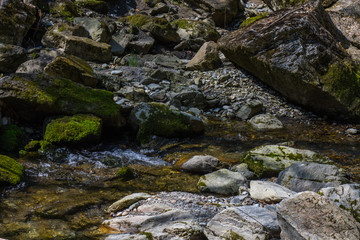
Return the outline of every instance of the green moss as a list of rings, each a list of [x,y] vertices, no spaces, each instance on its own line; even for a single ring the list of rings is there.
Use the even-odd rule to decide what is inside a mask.
[[[134,174],[132,170],[128,167],[126,166],[121,167],[116,173],[117,177],[118,177],[122,180],[129,180],[134,178]]]
[[[145,237],[149,240],[153,240],[154,239],[152,233],[148,232],[145,232],[144,231],[140,232],[141,235],[145,235]]]
[[[75,17],[79,17],[81,15],[81,11],[72,1],[68,1],[66,0],[64,1],[56,1],[50,8],[50,13],[56,16],[59,16],[64,17],[67,21],[72,22]]]
[[[11,153],[17,152],[25,143],[24,142],[24,134],[22,130],[18,126],[14,125],[7,125],[9,126],[4,126],[0,128],[0,150],[4,152]]]
[[[275,176],[279,173],[278,172],[263,165],[263,161],[261,160],[254,160],[251,155],[252,154],[246,154],[242,161],[243,162],[247,164],[248,164],[248,168],[252,171],[259,177],[270,177]]]
[[[227,240],[245,240],[244,238],[231,230],[230,229],[229,237],[224,238]]]
[[[135,26],[140,28],[151,21],[152,18],[148,16],[140,14],[136,14],[136,15],[129,16],[127,17],[130,25]]]
[[[205,38],[203,39],[216,41],[220,38],[220,34],[218,33],[214,27],[207,23],[198,20],[182,19],[177,19],[179,20],[175,20],[170,24],[176,29],[178,29],[193,30],[194,38],[200,37],[204,37]]]
[[[97,12],[105,14],[108,12],[108,6],[106,2],[105,1],[97,0],[80,0],[82,1],[77,1],[74,3],[78,6],[90,9]]]
[[[31,58],[34,59],[38,58],[40,56],[39,53],[35,53],[35,52],[31,54]]]
[[[41,141],[33,140],[34,141],[30,141],[24,148],[25,151],[36,151],[40,149],[41,147]]]
[[[48,142],[56,145],[61,144],[82,143],[87,142],[93,142],[99,140],[101,133],[101,120],[97,117],[90,115],[79,114],[71,117],[68,116],[53,120],[46,126],[46,132],[45,130],[44,140]]]
[[[248,26],[257,21],[267,16],[269,14],[267,13],[263,13],[259,14],[254,17],[249,18],[242,22],[240,26],[239,27],[239,28],[243,28]]]
[[[20,182],[20,180],[23,174],[24,168],[23,166],[13,159],[4,155],[0,155],[0,182],[6,182],[14,185]]]
[[[286,157],[292,160],[299,161],[301,161],[303,159],[303,155],[299,153],[294,154],[292,153],[288,154],[287,153]]]

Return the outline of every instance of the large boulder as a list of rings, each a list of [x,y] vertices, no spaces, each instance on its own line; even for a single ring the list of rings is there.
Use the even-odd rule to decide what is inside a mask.
[[[0,4],[0,43],[16,45],[21,45],[25,36],[29,30],[31,26],[35,23],[36,19],[37,12],[35,7],[24,3],[20,0],[3,0]]]
[[[329,163],[333,162],[327,158],[320,155],[312,151],[293,148],[291,147],[276,145],[264,145],[253,149],[247,152],[243,159],[243,162],[247,163],[250,170],[254,171],[259,177],[268,176],[276,176],[283,170],[287,167],[296,162],[310,162]]]
[[[277,206],[277,217],[281,230],[281,239],[285,240],[302,239],[315,239],[324,240],[333,239],[340,240],[344,239],[351,240],[355,240],[360,239],[360,224],[348,213],[343,210],[327,199],[314,192],[303,192],[289,199],[284,200]]]
[[[72,23],[83,26],[89,33],[91,38],[92,39],[99,42],[109,43],[111,39],[111,34],[110,30],[108,26],[105,22],[95,18],[83,17],[75,17]]]
[[[275,89],[291,100],[297,103],[336,118],[360,119],[360,93],[359,76],[360,66],[352,61],[350,57],[344,49],[349,46],[349,43],[333,24],[329,16],[324,10],[319,1],[311,1],[301,7],[273,13],[220,39],[218,43],[225,56]]]
[[[5,73],[10,73],[15,72],[20,64],[26,61],[27,57],[26,58],[25,50],[21,47],[13,45],[5,44],[0,43],[0,72]]]
[[[203,71],[212,70],[217,68],[221,65],[221,61],[219,57],[219,52],[217,44],[214,42],[210,41],[203,44],[202,46],[196,54],[191,60],[191,61],[187,63],[186,68],[189,70],[198,70]]]
[[[244,206],[236,208],[229,208],[222,211],[209,221],[205,228],[204,232],[207,238],[213,240],[241,239],[252,240],[264,240],[279,237],[280,229],[276,217],[276,212],[270,208],[265,207],[265,208],[253,205],[254,206]]]
[[[101,118],[105,125],[109,125],[115,127],[120,127],[125,124],[125,120],[122,116],[120,107],[113,101],[113,94],[109,91],[88,88],[67,79],[53,78],[42,75],[15,74],[15,75],[5,77],[0,80],[0,100],[5,104],[2,108],[3,113],[6,112],[10,113],[16,117],[21,121],[27,121],[35,123],[41,123],[44,119],[50,115],[73,115],[79,113],[87,113],[92,114]]]
[[[155,103],[142,103],[137,106],[131,111],[130,121],[133,127],[138,130],[137,135],[137,140],[141,143],[149,143],[151,135],[154,135],[164,137],[184,137],[202,134],[204,131],[204,125],[202,120],[189,114],[176,110],[171,109],[167,106],[163,104]]]
[[[24,167],[18,163],[18,162],[13,159],[9,157],[4,155],[0,155],[0,184],[3,183],[9,183],[13,185],[19,183],[22,176],[23,175]]]
[[[42,39],[42,44],[47,47],[54,48],[62,48],[66,54],[73,55],[81,58],[85,60],[103,62],[108,62],[112,59],[111,48],[110,44],[95,41],[85,36],[89,33],[82,27],[72,27],[66,24],[60,23],[62,24],[57,24],[48,29]]]
[[[295,163],[288,167],[282,172],[280,174],[277,183],[287,188],[296,192],[307,191],[312,191],[316,192],[325,187],[336,187],[340,185],[349,181],[346,177],[346,175],[342,169],[340,169],[333,165],[309,162],[305,163]]]

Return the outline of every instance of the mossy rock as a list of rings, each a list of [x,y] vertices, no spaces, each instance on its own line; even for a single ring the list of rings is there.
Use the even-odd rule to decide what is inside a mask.
[[[116,173],[116,175],[119,179],[124,180],[124,181],[129,180],[135,177],[133,172],[129,167],[125,166],[124,166],[120,168],[119,169]]]
[[[22,129],[15,125],[6,125],[8,126],[4,126],[0,127],[0,149],[2,152],[11,153],[15,153],[23,146],[24,142],[24,134],[22,130]]]
[[[105,1],[97,0],[79,0],[74,3],[78,6],[86,8],[102,14],[107,14],[109,9],[109,8],[106,2]]]
[[[242,22],[240,26],[239,27],[239,28],[243,28],[249,26],[253,23],[269,15],[267,14],[269,13],[263,13],[259,14],[253,17],[248,18]]]
[[[144,144],[148,143],[153,135],[170,138],[175,137],[184,137],[202,134],[204,131],[204,125],[202,121],[198,118],[186,113],[171,109],[167,106],[163,104],[155,103],[142,103],[133,109],[131,113],[130,119],[131,123],[138,131],[137,135],[137,139],[140,143]]]
[[[44,140],[52,144],[59,145],[65,145],[83,143],[91,143],[99,141],[101,136],[101,130],[102,126],[101,123],[101,119],[97,117],[92,115],[79,114],[72,116],[67,116],[60,118],[52,120],[46,127],[44,136]]]
[[[9,184],[15,185],[19,183],[22,176],[23,175],[24,167],[15,160],[9,157],[4,155],[0,155],[0,182],[11,183]]]
[[[120,107],[113,100],[113,94],[107,91],[85,87],[65,78],[53,78],[41,75],[16,74],[5,78],[0,83],[0,88],[3,92],[1,99],[5,104],[2,111],[7,111],[15,113],[17,118],[22,121],[37,123],[41,122],[50,115],[74,115],[80,113],[92,114],[102,119],[104,124],[111,127],[123,127],[126,121],[122,116]]]
[[[72,22],[72,20],[76,17],[77,17],[81,16],[81,12],[80,10],[72,1],[68,0],[58,0],[56,1],[50,5],[50,13],[55,16],[64,17],[67,21]]]
[[[220,34],[216,31],[215,27],[214,27],[207,23],[199,20],[183,19],[178,19],[171,22],[171,24],[175,29],[180,30],[178,29],[183,29],[187,31],[191,39],[202,38],[206,40],[207,41],[216,41],[220,38]]]

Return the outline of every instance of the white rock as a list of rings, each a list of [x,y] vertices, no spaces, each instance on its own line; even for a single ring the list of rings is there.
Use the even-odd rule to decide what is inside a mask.
[[[278,120],[275,116],[268,114],[260,114],[253,117],[249,120],[249,122],[253,128],[254,127],[257,130],[263,131],[268,130],[282,129],[283,127],[283,126],[282,122]]]
[[[132,194],[127,196],[117,201],[108,207],[107,212],[116,212],[126,208],[135,203],[141,200],[151,197],[152,196],[146,193],[134,193]]]
[[[296,192],[290,190],[282,186],[272,182],[266,181],[250,181],[250,194],[253,199],[262,200],[268,202],[279,202],[282,200],[293,196]]]

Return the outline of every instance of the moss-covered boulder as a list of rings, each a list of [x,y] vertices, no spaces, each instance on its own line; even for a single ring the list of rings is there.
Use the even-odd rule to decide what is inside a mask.
[[[72,22],[72,21],[75,17],[79,17],[81,14],[81,12],[79,8],[70,0],[56,0],[56,1],[50,4],[50,12],[52,15],[65,18],[67,21]]]
[[[22,176],[23,175],[24,167],[15,160],[9,157],[4,155],[0,155],[0,184],[3,183],[8,183],[14,185],[15,185],[19,183]]]
[[[0,43],[16,45],[21,45],[25,36],[29,30],[31,26],[35,23],[36,19],[37,11],[35,7],[24,3],[20,0],[9,0],[7,1],[2,1],[0,7]]]
[[[96,0],[76,0],[75,3],[78,6],[86,8],[102,14],[107,14],[109,9],[108,5],[107,5],[106,1]]]
[[[138,130],[137,135],[137,140],[141,143],[147,143],[151,140],[151,136],[153,135],[170,138],[175,137],[184,137],[202,134],[204,131],[204,125],[202,121],[198,118],[186,113],[176,110],[171,109],[167,106],[163,104],[155,103],[141,103],[131,111],[130,121],[133,127]]]
[[[16,71],[20,64],[26,61],[27,60],[26,56],[25,51],[22,47],[13,45],[5,44],[0,43],[0,73],[11,73]]]
[[[135,27],[137,27],[144,31],[148,32],[157,40],[164,43],[173,42],[179,42],[180,38],[178,34],[171,24],[164,18],[153,17],[140,14],[138,14],[127,17],[126,21],[128,22],[130,26]]]
[[[177,30],[177,32],[181,38],[186,40],[191,39],[203,38],[207,41],[216,41],[220,38],[220,34],[216,31],[215,27],[211,25],[210,24],[199,20],[183,19],[178,19],[171,22],[172,27],[173,25]]]
[[[44,140],[52,144],[59,145],[64,145],[84,143],[92,143],[97,142],[100,140],[102,129],[101,119],[95,116],[91,115],[81,114],[71,116],[67,116],[52,120],[49,124],[47,124],[44,136]]]
[[[49,74],[51,76],[71,79],[75,82],[80,83],[86,86],[94,87],[98,84],[98,80],[91,67],[87,62],[77,57],[70,55],[65,56],[60,56],[50,63],[44,68],[45,73]]]
[[[120,127],[125,124],[125,120],[122,116],[120,107],[113,101],[113,94],[109,91],[88,88],[78,84],[70,80],[62,78],[53,78],[41,75],[15,74],[15,75],[4,77],[0,83],[0,98],[5,104],[1,111],[11,113],[21,121],[37,123],[41,123],[46,117],[53,115],[72,115],[80,113],[85,113],[92,114],[102,119],[105,125],[115,127]]]
[[[242,161],[248,164],[249,169],[255,173],[259,177],[269,177],[276,176],[283,170],[287,167],[294,163],[299,162],[314,162],[328,164],[333,162],[327,158],[309,150],[303,150],[285,146],[275,145],[264,145],[253,149],[247,152]]]
[[[18,150],[23,146],[24,142],[24,133],[21,128],[15,125],[6,125],[8,126],[4,126],[0,127],[0,149],[2,152],[9,153],[17,153]]]
[[[349,43],[334,25],[329,16],[324,10],[320,1],[311,1],[296,11],[292,9],[273,13],[220,39],[218,45],[227,58],[233,61],[281,93],[289,99],[323,114],[340,119],[360,120],[360,65],[354,62],[345,50]]]

